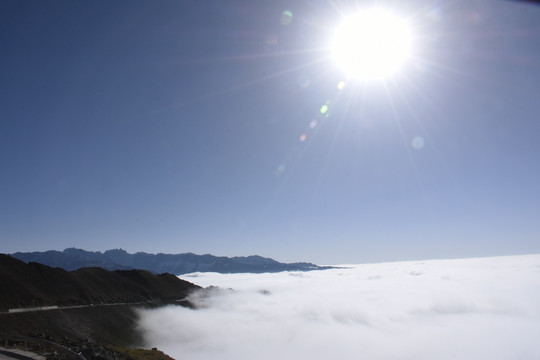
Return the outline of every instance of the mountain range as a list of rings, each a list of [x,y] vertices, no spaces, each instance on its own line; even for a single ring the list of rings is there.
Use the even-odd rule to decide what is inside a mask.
[[[208,254],[200,255],[191,253],[171,254],[153,254],[142,252],[131,254],[122,249],[108,250],[104,252],[94,252],[73,248],[68,248],[62,251],[53,250],[41,252],[18,252],[10,255],[25,262],[34,262],[53,267],[58,267],[70,271],[88,267],[98,267],[109,270],[120,270],[141,269],[156,273],[169,273],[177,275],[195,272],[242,273],[254,273],[292,271],[302,271],[319,270],[328,268],[305,262],[291,263],[281,263],[272,259],[259,256],[235,257],[221,257]]]

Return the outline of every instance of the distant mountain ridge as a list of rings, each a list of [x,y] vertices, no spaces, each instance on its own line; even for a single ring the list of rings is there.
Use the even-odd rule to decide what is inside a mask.
[[[63,251],[52,250],[43,252],[18,252],[10,255],[25,262],[34,262],[53,267],[58,267],[70,271],[76,270],[87,267],[98,267],[110,270],[121,270],[140,269],[158,273],[169,273],[178,275],[195,272],[242,273],[255,273],[289,271],[302,271],[319,270],[328,268],[309,263],[302,262],[285,264],[272,259],[259,256],[237,257],[220,257],[208,254],[200,255],[191,253],[171,254],[152,254],[141,252],[131,254],[122,249],[115,249],[102,252],[94,252],[73,248],[68,248]]]

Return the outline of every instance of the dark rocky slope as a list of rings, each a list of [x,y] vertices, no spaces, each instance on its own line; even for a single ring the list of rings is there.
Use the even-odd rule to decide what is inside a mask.
[[[147,271],[138,270],[120,271],[109,271],[99,268],[86,268],[71,272],[35,263],[28,264],[7,255],[0,254],[0,333],[20,335],[38,334],[55,339],[82,339],[94,343],[124,346],[140,345],[141,339],[136,329],[137,317],[136,307],[152,307],[167,304],[188,304],[185,300],[189,293],[201,288],[170,274],[154,275]],[[44,311],[17,312],[12,309],[44,306],[56,306],[60,308]]]
[[[62,343],[68,340],[72,342],[82,341],[94,344],[133,347],[143,346],[142,336],[137,330],[138,315],[135,307],[127,305],[117,305],[115,306],[101,306],[71,309],[63,309],[17,313],[6,313],[0,314],[0,334],[9,334],[48,338],[58,343]]]
[[[168,302],[184,299],[189,292],[200,287],[186,281],[182,280],[171,274],[166,274],[155,275],[145,270],[132,270],[110,271],[99,268],[85,268],[69,272],[59,268],[54,268],[36,263],[25,263],[8,255],[0,254],[0,312],[19,307],[85,305],[93,304],[149,302],[149,301]]]

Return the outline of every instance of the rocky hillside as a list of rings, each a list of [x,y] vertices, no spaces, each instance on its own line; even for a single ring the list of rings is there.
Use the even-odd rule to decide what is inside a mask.
[[[171,302],[183,299],[192,291],[200,287],[169,274],[155,275],[145,270],[128,270],[110,271],[99,268],[85,268],[70,272],[59,268],[54,268],[36,263],[27,263],[0,253],[0,311],[6,311],[13,308],[44,306],[59,306],[122,303],[153,302]]]
[[[27,336],[44,338],[71,348],[76,352],[81,352],[90,360],[133,360],[137,358],[171,359],[159,351],[150,351],[126,349],[122,351],[110,346],[135,347],[144,346],[142,337],[137,328],[138,316],[137,308],[160,306],[166,304],[190,305],[185,299],[191,292],[201,288],[170,274],[155,275],[147,271],[137,270],[110,271],[99,268],[86,268],[71,272],[35,263],[27,263],[0,253],[0,339],[12,336]]]
[[[279,262],[270,258],[266,258],[259,256],[237,257],[220,257],[207,254],[199,255],[190,253],[176,254],[150,254],[142,252],[130,254],[121,249],[110,250],[103,252],[93,252],[72,248],[68,248],[61,252],[52,250],[43,252],[16,252],[12,256],[26,262],[35,262],[50,266],[62,268],[66,270],[75,270],[86,267],[98,267],[110,270],[129,269],[142,269],[157,273],[167,272],[178,275],[193,272],[246,273],[278,272],[283,271],[304,271],[325,269],[314,264],[301,262],[288,264]]]

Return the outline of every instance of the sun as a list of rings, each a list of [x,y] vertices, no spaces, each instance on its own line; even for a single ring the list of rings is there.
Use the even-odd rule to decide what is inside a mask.
[[[336,63],[346,74],[350,78],[364,80],[386,78],[393,74],[411,55],[411,31],[407,22],[390,12],[377,8],[362,11],[345,18],[334,34],[332,46],[332,55]]]

